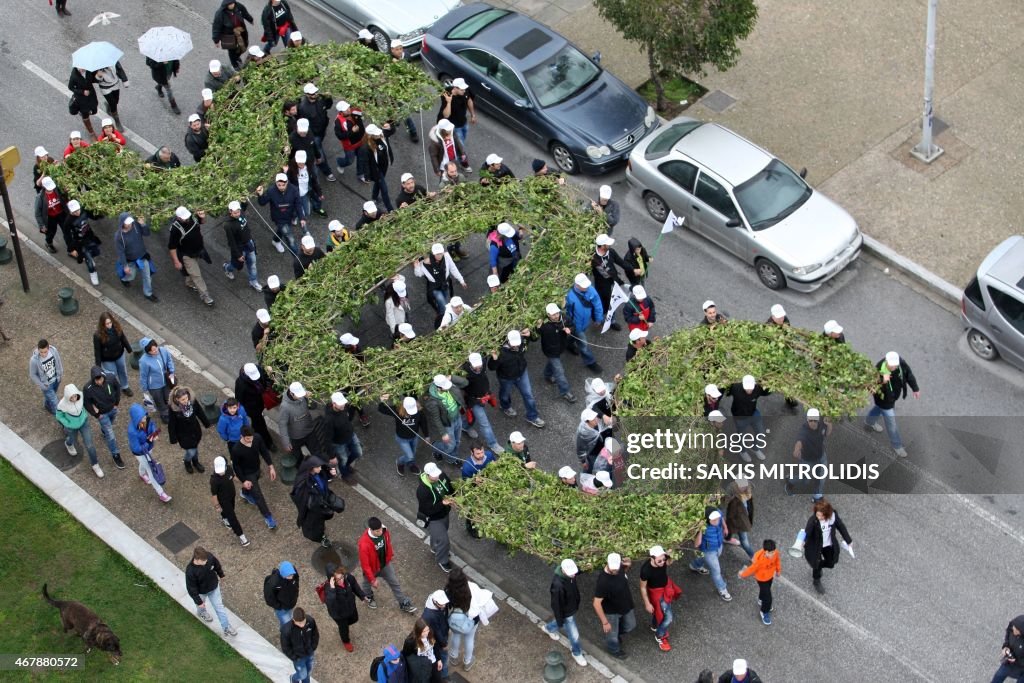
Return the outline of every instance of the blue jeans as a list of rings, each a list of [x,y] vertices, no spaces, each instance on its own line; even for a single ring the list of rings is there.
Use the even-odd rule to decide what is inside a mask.
[[[571,387],[566,377],[563,364],[560,357],[548,357],[543,374],[545,380],[553,378],[558,389],[560,395],[564,395],[570,392]]]
[[[141,259],[143,265],[139,268],[136,262],[131,263],[137,267],[132,269],[130,277],[125,277],[122,270],[119,274],[122,282],[130,282],[135,279],[136,271],[142,274],[142,280],[143,292],[145,296],[152,296],[152,270],[150,261],[147,259]]]
[[[48,411],[51,415],[55,415],[58,402],[56,393],[60,385],[60,380],[56,379],[50,384],[48,388],[42,390],[44,401],[44,409]]]
[[[1017,664],[1011,664],[1003,662],[999,667],[992,679],[991,683],[1004,683],[1008,677],[1018,681],[1024,678],[1024,674]]]
[[[484,440],[489,449],[495,450],[501,445],[497,441],[484,406],[478,402],[470,407],[474,418],[474,426],[477,428],[480,435]]]
[[[289,678],[294,683],[309,683],[311,675],[315,662],[315,654],[292,661],[296,672]]]
[[[751,544],[750,536],[750,532],[744,531],[736,533],[741,546],[749,557],[752,559],[755,552]]]
[[[275,218],[276,236],[277,240],[284,242],[293,252],[298,252],[292,231],[290,222],[278,222]]]
[[[219,585],[207,594],[200,594],[200,598],[205,602],[202,607],[197,606],[197,614],[201,616],[207,612],[206,602],[212,604],[214,610],[219,620],[221,627],[226,630],[230,627],[230,623],[222,601],[221,593]]]
[[[816,500],[823,497],[825,478],[817,479],[817,485],[812,498]],[[801,459],[800,464],[810,464],[812,467],[817,464],[828,465],[827,452],[823,452],[822,457],[816,461],[807,461]],[[802,481],[805,477],[799,475],[799,472],[797,477],[788,480],[788,485],[793,486],[797,481]],[[813,479],[813,475],[806,478]]]
[[[532,393],[532,389],[527,370],[519,378],[510,380],[499,378],[499,404],[503,410],[507,409],[511,407],[511,391],[512,387],[517,388],[522,397],[526,410],[526,418],[531,421],[537,419],[539,415],[535,401]]]
[[[250,240],[249,244],[243,247],[244,265],[248,275],[249,284],[253,284],[258,282],[258,277],[255,246]],[[229,260],[224,267],[225,272],[235,272],[240,270],[237,261]]]
[[[316,165],[325,178],[330,175],[332,175],[332,169],[331,169],[324,151],[323,138],[318,136],[314,136],[314,146],[317,158],[321,160]]]
[[[319,211],[322,207],[322,200],[310,189],[306,195],[300,197],[300,202],[303,212],[306,216],[311,216],[311,209],[314,211]]]
[[[280,626],[285,626],[288,622],[292,620],[293,609],[274,609],[275,614],[279,622]]]
[[[753,416],[734,416],[737,434],[748,434],[756,435],[765,433],[764,422],[759,410],[755,409]]]
[[[449,442],[446,445],[441,439],[433,443],[434,447],[443,453],[447,461],[451,464],[460,464],[456,460],[461,439],[461,435],[463,427],[463,422],[461,414],[457,414],[450,425],[446,427],[446,434],[449,438]]]
[[[385,176],[381,175],[379,179],[374,182],[371,194],[371,199],[375,201],[380,198],[384,206],[387,211],[395,211],[390,198],[389,191]]]
[[[263,45],[262,49],[264,53],[269,54],[272,48],[282,39],[275,31],[274,33],[268,34],[268,40]],[[287,45],[292,32],[289,28],[284,37],[283,44]]]
[[[81,251],[81,256],[83,257],[87,267],[87,272],[92,273],[96,272],[96,270],[94,258],[100,254],[99,246],[92,244],[83,247]]]
[[[430,298],[435,309],[439,314],[443,313],[449,301],[448,287],[445,285],[440,288],[430,290],[428,296]]]
[[[69,446],[74,446],[77,437],[80,433],[84,445],[87,451],[89,460],[91,465],[96,465],[98,462],[96,451],[94,444],[90,425],[87,418],[79,429],[72,429],[65,427],[65,444]]]
[[[582,652],[579,640],[579,632],[574,615],[564,618],[562,629],[569,641],[573,656],[579,656]],[[560,630],[556,620],[552,620],[546,624],[545,628],[548,633],[556,633]]]
[[[354,150],[348,150],[342,149],[342,155],[336,158],[337,165],[339,169],[343,169],[355,162],[357,175],[361,178],[366,177],[368,164],[362,145]]]
[[[606,646],[609,652],[616,654],[621,652],[621,636],[627,634],[635,629],[636,625],[636,620],[634,610],[630,609],[626,614],[614,614],[606,613],[606,618],[611,626],[610,630],[605,636]]]
[[[464,647],[464,662],[472,662],[475,648],[475,638],[478,628],[478,624],[474,624],[472,630],[466,634],[460,634],[453,630],[449,633],[449,655],[452,661],[456,662],[460,653],[460,648]]]
[[[108,448],[113,456],[118,456],[119,452],[113,427],[113,423],[118,413],[118,408],[113,408],[110,412],[102,415],[98,419],[101,429],[101,433],[106,441]]]
[[[577,346],[580,356],[586,366],[590,366],[596,364],[596,360],[589,346],[587,339],[585,330],[576,329],[573,334],[576,338]]]
[[[410,135],[414,136],[417,135],[417,128],[415,122],[411,116],[405,119],[404,123]]]
[[[703,557],[698,558],[691,562],[690,567],[696,569],[705,567],[709,570],[711,577],[716,589],[721,593],[727,590],[727,585],[722,575],[720,565],[720,556],[722,552],[722,546],[713,551],[704,551]]]
[[[891,446],[895,449],[899,449],[903,447],[901,438],[896,421],[895,408],[884,409],[874,405],[868,411],[864,422],[869,426],[873,427],[879,416],[883,417],[886,430],[890,440]]]
[[[351,440],[345,443],[337,444],[333,444],[333,454],[338,460],[339,471],[342,476],[349,476],[351,473],[351,465],[362,456],[362,447],[357,435],[353,434]]]
[[[119,385],[122,390],[129,388],[129,379],[126,364],[126,354],[122,354],[116,361],[105,361],[101,362],[101,367],[104,371],[116,375]]]
[[[185,463],[197,461],[198,457],[198,448],[189,448],[184,449],[183,460]]]
[[[400,438],[396,433],[395,438],[402,452],[396,460],[396,464],[404,466],[415,462],[415,454],[418,438],[414,437],[408,439]]]
[[[454,133],[461,143],[464,151],[468,155],[466,144],[466,139],[468,135],[469,128],[468,117],[467,122],[464,126],[458,126],[454,128]]]
[[[663,617],[660,623],[655,622],[654,616],[652,614],[651,622],[652,628],[656,629],[655,633],[657,637],[662,638],[667,634],[668,630],[674,619],[671,604],[662,598],[659,601],[662,611]]]

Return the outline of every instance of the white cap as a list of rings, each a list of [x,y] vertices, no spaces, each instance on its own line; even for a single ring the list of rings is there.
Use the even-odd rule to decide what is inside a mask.
[[[840,325],[837,322],[834,326],[833,324],[832,332],[837,334],[841,334],[842,333],[844,328]]]
[[[733,675],[744,675],[748,672],[747,661],[744,659],[735,659],[733,665]]]
[[[228,211],[241,211],[241,206],[240,202],[236,200],[237,201],[231,201],[228,205]]]
[[[554,315],[559,314],[560,310],[559,306],[555,303],[550,303],[546,305],[545,311],[547,315]]]
[[[774,318],[783,318],[786,316],[786,312],[784,308],[781,304],[776,304],[771,307],[771,316]]]
[[[439,589],[430,594],[430,598],[432,602],[440,606],[448,605],[450,601],[445,591],[441,589]]]
[[[403,399],[402,404],[403,408],[408,415],[413,415],[417,414],[418,410],[417,400],[414,397],[408,396]]]
[[[406,172],[407,173],[403,173],[400,177],[400,183],[404,183],[408,180],[413,180],[414,178],[413,174]]]
[[[305,150],[297,150],[295,153],[295,159],[296,163],[300,163],[305,164],[307,161],[307,154]]]
[[[192,113],[188,118],[188,123],[196,122],[201,120],[201,116],[197,113]]]
[[[649,557],[659,557],[666,554],[666,553],[663,547],[659,545],[654,545],[656,546],[651,547],[649,551]]]
[[[469,87],[467,82],[463,78],[459,77],[452,80],[452,85],[457,88],[463,89],[467,89]]]
[[[114,126],[114,120],[111,118],[103,118],[101,122],[101,127],[112,126]]]
[[[722,396],[721,392],[715,384],[707,384],[704,390],[705,394],[709,395],[714,398],[718,398]]]
[[[319,88],[315,84],[311,82],[307,82],[303,87],[303,92],[306,94],[314,94],[318,92]]]
[[[204,101],[209,100],[214,100],[213,89],[205,88],[201,90],[201,96]]]
[[[296,123],[296,127],[297,131],[301,132],[305,132],[309,130],[309,120],[305,118],[299,118]]]
[[[358,345],[360,340],[354,335],[348,332],[340,335],[339,340],[342,345],[351,346]]]
[[[407,338],[411,339],[416,337],[416,334],[412,327],[412,325],[408,323],[403,323],[398,326],[398,330],[401,335]]]
[[[315,248],[315,242],[314,238],[310,235],[304,235],[301,240],[300,243],[302,247],[307,249],[311,249]]]
[[[280,288],[280,278],[276,275],[272,275],[267,278],[267,286],[272,289]]]
[[[636,341],[643,338],[647,338],[649,334],[648,330],[644,330],[639,328],[635,328],[630,331],[629,335],[629,339],[631,342]]]
[[[596,419],[598,415],[595,411],[590,408],[585,408],[581,413],[581,421],[586,422]]]
[[[722,411],[718,410],[714,410],[709,413],[708,417],[708,421],[719,424],[723,423],[726,419]]]
[[[429,476],[427,477],[436,478],[441,476],[442,472],[438,465],[433,462],[429,462],[424,466],[423,471]]]
[[[820,418],[820,411],[815,408],[811,408],[807,410],[806,417],[809,421],[811,418],[816,419]]]
[[[434,375],[433,384],[440,389],[446,391],[452,387],[452,382],[447,376],[442,374]]]
[[[135,223],[135,219],[132,216],[128,215],[124,220],[122,225],[131,225]]]
[[[576,472],[569,466],[563,466],[558,470],[557,475],[560,478],[571,478],[576,476]]]
[[[460,296],[453,296],[450,300],[449,304],[453,307],[463,307],[465,304]]]
[[[507,337],[508,343],[512,346],[519,346],[522,342],[521,336],[519,331],[515,330],[508,331]]]
[[[483,364],[482,356],[476,352],[469,353],[468,360],[472,367],[481,367]]]
[[[347,399],[341,391],[338,391],[331,394],[331,400],[332,404],[339,405],[343,405],[347,403]]]
[[[609,199],[612,195],[612,189],[610,185],[602,185],[599,190],[599,197],[602,199]]]
[[[266,324],[271,321],[271,317],[269,312],[266,308],[262,308],[257,310],[256,315],[257,320],[262,324]]]
[[[214,460],[214,472],[217,474],[224,474],[226,471],[226,459],[222,456],[217,456]]]
[[[635,298],[639,300],[643,300],[647,298],[647,293],[645,288],[641,285],[636,285],[632,288],[632,292]]]
[[[492,153],[486,157],[485,162],[488,165],[501,164],[504,159],[496,154]]]
[[[588,277],[584,273],[580,273],[575,276],[574,280],[574,284],[578,287],[582,289],[586,289],[590,287],[592,283]]]
[[[82,205],[76,200],[71,200],[67,202],[67,210],[72,213],[80,210]]]
[[[706,300],[702,305],[702,310],[706,311],[707,309],[715,306],[715,305],[714,301],[710,300]]]
[[[508,438],[511,443],[524,443],[526,440],[525,436],[519,431],[513,431]]]
[[[440,119],[437,124],[437,129],[450,132],[454,130],[454,124],[447,119]]]
[[[306,390],[301,383],[296,381],[289,385],[289,392],[296,398],[301,398],[305,397],[307,393]]]
[[[393,285],[394,291],[401,297],[406,296],[407,290],[405,283],[401,281],[396,281]]]
[[[75,130],[70,132],[69,137],[69,138],[74,139],[76,138],[81,139],[82,135],[80,131]]]
[[[265,56],[265,54],[261,48],[257,45],[252,45],[247,49],[248,54],[256,58],[261,58]]]
[[[560,567],[563,574],[568,577],[572,577],[578,574],[578,568],[575,562],[571,559],[563,559],[560,564]]]
[[[343,100],[339,100],[336,104],[335,107],[338,112],[342,112],[348,110],[351,106],[348,102]]]
[[[41,146],[37,146],[34,151],[35,157],[43,157],[48,155],[47,150]]]
[[[383,136],[383,131],[380,127],[375,124],[371,124],[366,125],[365,131],[367,135],[376,136]]]
[[[606,488],[612,488],[612,479],[610,474],[608,471],[602,470],[595,475],[595,480],[600,483]]]
[[[42,185],[46,190],[51,191],[56,190],[56,185],[52,178],[48,176],[42,177]]]
[[[390,41],[390,46],[391,48],[402,47],[404,48],[403,42],[399,39],[395,38]]]
[[[374,214],[378,212],[378,208],[375,202],[371,200],[369,200],[363,203],[363,211],[369,214]]]
[[[328,226],[330,232],[336,232],[344,230],[344,225],[338,220],[331,220]]]
[[[222,66],[220,60],[214,59],[209,62],[209,71],[212,73],[221,71]]]
[[[289,41],[301,42],[303,39],[301,32],[297,31],[293,31],[289,37]]]
[[[607,564],[608,568],[614,570],[618,570],[621,566],[621,555],[617,553],[610,553],[607,557]]]
[[[754,376],[747,374],[742,379],[742,385],[743,389],[749,391],[754,389],[756,385],[756,380]]]
[[[599,378],[595,378],[591,384],[591,389],[596,393],[600,395],[604,395],[607,390],[607,386],[603,379]]]
[[[257,366],[253,363],[246,363],[243,367],[243,371],[250,380],[255,381],[260,378],[260,374]]]
[[[505,237],[513,237],[516,232],[514,227],[510,224],[506,222],[498,223],[497,229],[500,234]]]
[[[361,28],[358,33],[358,39],[372,39],[373,35],[367,28]]]
[[[708,519],[711,520],[720,519],[722,515],[721,514],[718,510],[714,510],[708,515]]]
[[[602,233],[595,238],[595,244],[598,246],[610,246],[614,244],[615,240],[606,234]]]
[[[277,173],[275,177],[275,182],[288,182],[288,176],[284,173]]]
[[[190,211],[184,206],[179,206],[175,211],[175,215],[178,219],[183,220],[189,219],[192,215]]]
[[[500,280],[499,276],[494,274],[489,274],[486,281],[488,287],[500,287]]]
[[[433,243],[431,247],[431,253],[435,255],[439,255],[444,253],[445,251],[444,245],[440,243]]]
[[[898,366],[900,363],[900,357],[898,353],[894,351],[891,351],[885,354],[885,361],[888,366]],[[69,207],[70,209],[70,202]]]

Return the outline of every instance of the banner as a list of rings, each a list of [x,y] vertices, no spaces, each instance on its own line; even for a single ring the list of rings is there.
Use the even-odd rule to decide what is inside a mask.
[[[609,309],[606,313],[604,324],[601,333],[605,333],[611,326],[614,316],[615,311],[621,306],[628,301],[628,295],[624,289],[616,282],[613,287],[610,299]]]

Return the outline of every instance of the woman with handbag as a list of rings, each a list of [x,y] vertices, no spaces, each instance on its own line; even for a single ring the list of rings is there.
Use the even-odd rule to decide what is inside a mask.
[[[153,460],[151,454],[154,442],[158,439],[160,429],[151,419],[146,409],[138,403],[133,403],[129,410],[130,419],[127,428],[127,432],[129,445],[139,464],[139,476],[144,483],[152,486],[163,503],[171,502],[172,497],[165,492],[161,485],[160,481],[165,480],[161,466]]]
[[[329,489],[327,472],[322,471],[326,463],[317,456],[310,456],[301,462],[291,493],[291,498],[297,509],[296,525],[301,528],[303,536],[311,541],[320,542],[323,547],[330,547],[331,543],[326,535],[326,521],[332,518],[336,512],[343,512],[345,502]],[[332,468],[329,476],[334,476],[337,472]]]
[[[261,50],[268,55],[282,37],[286,46],[292,32],[298,28],[287,0],[269,0],[261,13],[261,21],[264,31],[262,38],[264,44]]]
[[[148,393],[163,423],[167,424],[169,417],[168,401],[170,390],[175,385],[175,366],[169,353],[154,340],[144,336],[139,342],[144,352],[139,360],[140,386],[144,392]]]
[[[204,411],[196,402],[192,390],[187,387],[175,387],[171,393],[168,427],[169,440],[171,444],[178,444],[184,451],[183,459],[185,471],[190,474],[197,470],[200,474],[205,473],[205,468],[198,459],[198,448],[202,438],[202,428],[210,429],[211,423]]]
[[[277,447],[272,438],[265,419],[264,412],[277,406],[281,402],[281,397],[273,388],[272,382],[261,367],[254,363],[246,363],[241,369],[235,382],[234,391],[235,396],[249,417],[253,430],[259,435],[270,450],[276,452]]]
[[[71,72],[67,86],[71,93],[71,98],[69,102],[69,113],[81,117],[84,126],[91,136],[93,141],[97,141],[97,135],[92,125],[91,118],[98,110],[98,99],[95,80],[95,74],[84,69],[75,67]]]
[[[349,571],[344,565],[336,565],[332,563],[326,565],[328,579],[325,586],[325,601],[329,614],[338,626],[339,634],[346,652],[354,652],[350,637],[350,626],[358,622],[358,616],[356,598],[364,602],[368,602],[368,598]]]
[[[214,15],[212,27],[212,38],[215,45],[227,51],[232,67],[237,70],[242,67],[241,56],[248,48],[248,34],[244,22],[253,23],[253,18],[245,6],[241,3],[234,0],[222,0],[220,7]]]
[[[452,610],[448,619],[450,631],[449,640],[449,664],[453,669],[458,661],[460,650],[464,646],[465,655],[464,668],[467,672],[472,668],[474,659],[475,637],[479,624],[479,619],[474,617],[472,600],[473,592],[470,582],[461,568],[455,567],[449,575],[444,589],[449,598]]]

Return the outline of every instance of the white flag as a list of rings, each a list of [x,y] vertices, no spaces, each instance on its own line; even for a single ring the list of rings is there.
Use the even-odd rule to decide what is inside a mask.
[[[675,214],[670,210],[661,230],[661,234],[666,234],[672,232],[674,228],[682,226],[684,219],[677,218]]]
[[[610,299],[609,308],[607,312],[602,330],[602,334],[606,332],[610,327],[612,323],[615,311],[621,306],[628,301],[628,296],[625,290],[616,282],[613,287]]]

